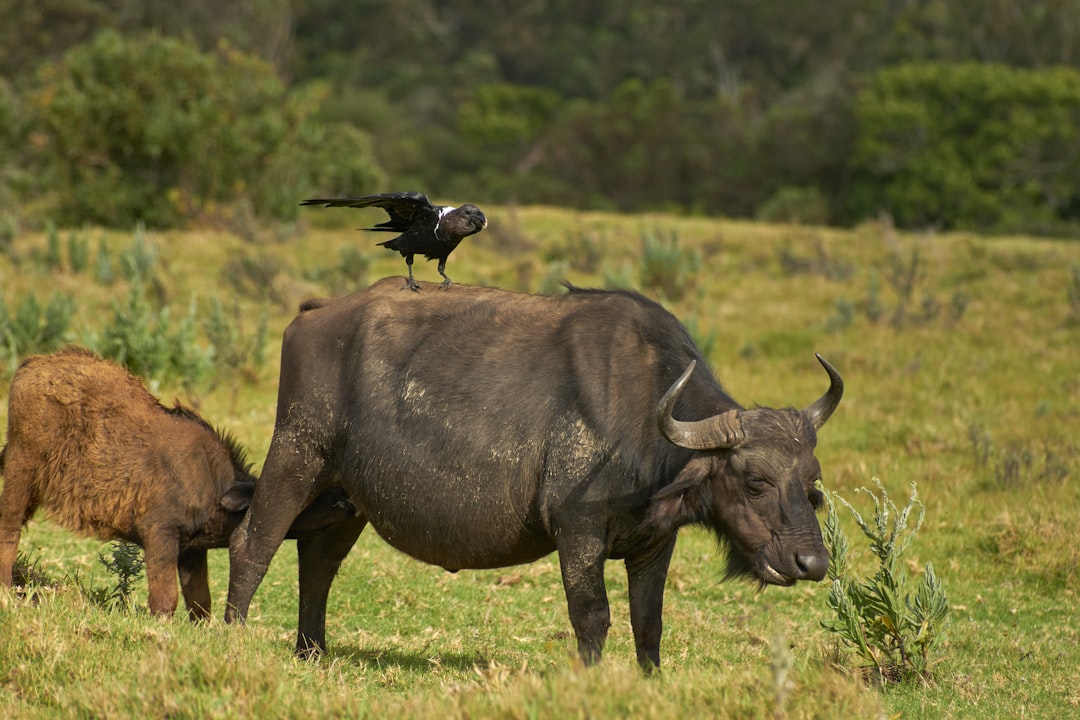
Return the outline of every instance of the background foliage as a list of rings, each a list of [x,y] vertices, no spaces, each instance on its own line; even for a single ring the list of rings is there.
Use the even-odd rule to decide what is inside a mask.
[[[289,92],[269,64],[222,45],[216,52],[202,52],[190,42],[150,34],[128,38],[108,30],[66,52],[59,62],[42,67],[32,99],[34,111],[34,148],[45,170],[44,185],[57,194],[57,217],[63,223],[108,223],[117,218],[138,218],[153,226],[172,226],[199,213],[212,212],[215,205],[248,200],[256,213],[273,218],[295,214],[296,198],[311,187],[330,182],[363,186],[378,183],[367,141],[358,131],[337,129],[326,143],[327,130],[313,125],[312,114],[318,106],[310,92]]]
[[[982,231],[1074,234],[1080,226],[1075,128],[1080,44],[1080,4],[1065,0],[953,0],[837,0],[827,13],[777,0],[678,3],[542,0],[525,4],[492,0],[363,0],[359,2],[256,0],[223,7],[206,0],[178,4],[155,0],[0,0],[0,168],[0,198],[24,204],[16,219],[31,225],[47,216],[127,227],[138,218],[158,227],[210,220],[235,224],[257,218],[291,219],[298,198],[418,187],[436,196],[622,210],[662,210],[803,222],[853,224],[886,212],[902,227],[972,228]]]
[[[853,176],[850,212],[853,217],[865,216],[879,209],[889,211],[900,225],[974,229],[1029,230],[1052,234],[1080,213],[1080,192],[1076,172],[1080,165],[1080,71],[1060,68],[1032,71],[994,64],[924,65],[898,66],[879,72],[856,99],[856,116],[860,126],[852,161]]]

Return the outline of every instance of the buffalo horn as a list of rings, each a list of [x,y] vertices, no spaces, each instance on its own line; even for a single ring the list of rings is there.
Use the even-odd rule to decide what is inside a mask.
[[[690,422],[675,420],[672,416],[673,409],[677,401],[696,366],[696,360],[692,360],[687,368],[664,395],[657,408],[657,423],[662,434],[672,443],[683,448],[699,450],[733,448],[740,444],[745,438],[737,410],[728,411],[704,420]]]
[[[815,354],[818,360],[830,377],[830,386],[824,395],[803,411],[815,429],[820,429],[832,414],[838,405],[843,394],[844,387],[842,379],[838,371],[819,354]]]

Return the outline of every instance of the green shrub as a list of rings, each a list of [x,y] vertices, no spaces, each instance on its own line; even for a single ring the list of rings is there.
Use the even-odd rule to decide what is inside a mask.
[[[1040,444],[1013,442],[999,448],[995,447],[990,434],[977,424],[969,427],[969,438],[972,446],[974,465],[983,479],[982,485],[987,489],[1021,491],[1029,492],[1034,486],[1064,483],[1072,474],[1080,471],[1080,457],[1075,446],[1055,446],[1045,442]]]
[[[824,322],[824,328],[827,332],[834,333],[842,332],[851,326],[855,317],[855,305],[849,300],[845,298],[838,298],[834,303],[834,313]]]
[[[522,153],[551,122],[561,101],[558,95],[550,90],[529,86],[517,86],[509,84],[485,84],[475,88],[457,110],[456,126],[463,140],[487,151],[486,155],[494,155],[490,160],[505,158],[504,164],[510,169],[510,163],[519,160]]]
[[[52,352],[64,344],[68,339],[69,330],[75,306],[75,299],[69,294],[57,291],[51,297],[47,305],[43,308],[35,293],[31,291],[21,299],[14,313],[10,314],[4,298],[0,294],[0,358],[5,356],[12,371],[20,359],[32,354]]]
[[[116,276],[111,257],[104,235],[102,235],[99,240],[96,262],[95,261],[94,277],[96,282],[101,285],[107,286],[112,284],[116,280]]]
[[[878,216],[881,211],[890,214],[898,226],[1055,233],[1080,220],[1080,69],[1070,68],[1027,70],[992,64],[926,64],[893,66],[878,72],[856,99],[858,134],[851,162],[852,172],[849,212],[854,221]]]
[[[1080,265],[1073,265],[1070,269],[1069,279],[1067,284],[1066,293],[1067,301],[1070,315],[1069,318],[1071,323],[1076,324],[1080,324]]]
[[[8,249],[18,227],[19,207],[19,190],[25,189],[26,182],[32,175],[23,164],[28,136],[32,129],[26,121],[27,104],[24,96],[13,87],[14,75],[0,71],[0,208],[4,208],[0,215],[0,252]],[[6,16],[6,20],[10,23],[12,18]],[[17,21],[12,29],[19,27]]]
[[[44,261],[45,268],[51,271],[59,270],[62,265],[61,250],[61,246],[58,229],[55,224],[50,221],[46,229],[47,243]]]
[[[73,296],[67,293],[55,292],[51,297],[49,302],[45,309],[44,318],[41,324],[39,333],[36,338],[36,347],[33,348],[32,352],[50,352],[58,348],[65,342],[75,307],[75,301]]]
[[[661,292],[668,300],[679,301],[692,288],[696,274],[701,269],[702,257],[698,251],[685,249],[680,246],[677,232],[664,233],[660,231],[648,230],[642,232],[642,260],[640,268],[640,279],[642,287]]]
[[[255,330],[251,335],[245,336],[243,316],[238,302],[234,301],[229,309],[219,298],[213,297],[203,320],[203,329],[210,342],[215,374],[219,376],[228,376],[238,373],[246,373],[255,376],[265,363],[268,338],[269,334],[268,313],[262,312],[258,313]]]
[[[123,277],[129,285],[128,291],[122,300],[114,300],[112,317],[97,336],[86,341],[98,353],[127,367],[134,373],[151,381],[174,378],[189,388],[206,377],[210,367],[209,352],[196,345],[196,308],[193,300],[186,315],[173,324],[170,308],[162,302],[163,289],[157,274],[159,251],[153,239],[147,232],[143,223],[138,222],[130,245],[119,254],[118,263]],[[114,281],[111,260],[103,238],[99,244],[96,278],[99,283],[108,284]],[[148,294],[147,289],[156,290]]]
[[[336,295],[357,290],[367,285],[371,262],[370,254],[354,245],[346,245],[339,248],[337,264],[319,267],[305,272],[305,278],[323,285],[331,294]],[[273,272],[279,272],[283,269],[278,265]]]
[[[222,280],[239,295],[261,301],[271,301],[285,305],[285,298],[280,291],[280,285],[277,281],[277,277],[289,274],[292,270],[289,264],[276,255],[265,252],[259,252],[253,255],[245,254],[234,256],[225,263],[221,272]]]
[[[890,292],[883,294],[881,276],[876,269],[871,271],[865,299],[851,308],[852,312],[857,307],[871,324],[876,324],[886,319],[890,328],[899,331],[911,326],[924,326],[940,320],[947,327],[954,327],[963,319],[969,304],[969,297],[964,291],[956,290],[950,295],[947,303],[926,287],[927,273],[918,247],[913,247],[910,256],[903,255],[899,249],[891,251],[883,274]]]
[[[10,212],[0,212],[0,254],[9,254],[16,238],[18,235],[18,222],[14,213]]]
[[[709,360],[717,346],[718,336],[716,329],[712,328],[706,333],[701,330],[696,317],[690,317],[684,322],[684,326],[705,359]]]
[[[125,36],[106,30],[89,42],[74,47],[39,73],[33,99],[34,121],[40,141],[32,148],[46,169],[43,181],[56,191],[60,224],[92,223],[115,227],[140,219],[154,227],[175,226],[190,217],[213,215],[228,204],[248,199],[261,215],[289,219],[297,214],[296,199],[318,187],[327,192],[373,185],[381,178],[366,134],[347,126],[323,127],[314,120],[324,89],[289,90],[269,64],[223,45],[215,52],[201,52],[193,42],[155,35]]]
[[[302,197],[356,194],[359,189],[377,187],[384,183],[385,177],[377,162],[373,143],[367,133],[347,123],[317,124],[308,114],[314,112],[328,91],[323,86],[314,86],[305,90],[294,91],[291,125],[277,147],[245,176],[256,216],[292,220],[298,215],[298,200]]]
[[[148,299],[143,283],[135,283],[131,287],[125,299],[113,303],[113,317],[102,333],[96,351],[103,356],[114,360],[128,367],[133,373],[152,381],[168,377],[178,379],[186,386],[190,387],[205,377],[210,367],[208,354],[197,346],[195,329],[196,309],[193,302],[188,314],[173,326],[168,307],[154,308]]]
[[[851,504],[835,493],[826,492],[828,511],[823,536],[831,557],[829,576],[833,583],[827,602],[837,618],[821,622],[823,627],[833,633],[862,659],[870,662],[871,680],[879,685],[928,678],[933,662],[932,654],[944,637],[948,621],[948,600],[941,583],[929,562],[914,593],[909,591],[907,572],[901,559],[921,527],[926,509],[917,497],[916,484],[912,482],[909,502],[899,510],[879,481],[874,480],[881,497],[873,490],[862,488],[855,490],[871,496],[874,504],[874,514],[869,524]],[[847,507],[869,542],[869,549],[878,561],[878,569],[871,577],[854,577],[848,564],[849,543],[840,525],[834,500]],[[908,528],[909,516],[917,508],[918,512],[914,527]]]
[[[827,200],[817,187],[782,187],[757,208],[756,219],[766,222],[782,222],[809,225],[826,225],[829,220],[830,209]]]
[[[562,293],[565,289],[565,285],[569,271],[569,264],[565,261],[560,260],[547,263],[545,273],[541,280],[537,293],[545,295],[552,295]]]
[[[60,582],[43,571],[40,566],[40,558],[36,553],[32,556],[26,554],[22,551],[18,551],[12,570],[12,577],[13,585],[24,588],[29,595],[35,588],[54,587],[59,586]]]
[[[68,237],[67,248],[69,267],[72,272],[79,273],[83,272],[87,268],[89,261],[89,241],[85,231],[81,234],[72,229]]]
[[[854,263],[830,254],[826,245],[818,235],[813,235],[793,238],[793,242],[780,247],[778,254],[781,271],[785,276],[815,275],[838,281],[850,279],[855,269]],[[796,250],[799,246],[812,248],[813,254],[803,255]]]
[[[564,242],[550,245],[543,251],[543,258],[547,263],[564,262],[575,271],[583,273],[595,273],[600,266],[605,256],[604,246],[598,242],[597,233],[588,231],[581,230],[568,234]]]
[[[624,262],[620,263],[614,268],[610,262],[605,262],[603,269],[603,287],[607,289],[631,289],[635,287],[634,273],[631,262]]]
[[[462,188],[483,186],[490,199],[504,202],[543,194],[542,186],[551,184],[549,178],[540,178],[533,168],[541,154],[536,151],[542,135],[550,129],[564,101],[557,94],[548,89],[530,86],[496,83],[475,85],[458,103],[454,120],[454,139],[452,151],[444,163],[453,165],[455,174],[470,174],[458,181]],[[430,136],[425,142],[434,145]]]
[[[112,610],[125,610],[133,607],[132,592],[144,572],[145,564],[142,548],[136,544],[122,541],[113,541],[110,546],[110,555],[99,554],[98,560],[114,580],[112,586],[107,588],[97,587],[87,587],[79,583],[82,592],[94,603],[104,608]]]
[[[136,225],[131,245],[120,255],[120,265],[123,276],[130,282],[135,283],[153,279],[158,257],[158,251],[152,240],[148,239],[144,222],[138,221]]]

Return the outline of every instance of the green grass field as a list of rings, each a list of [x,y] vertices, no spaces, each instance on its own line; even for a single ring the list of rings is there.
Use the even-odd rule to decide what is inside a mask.
[[[913,480],[926,506],[926,522],[906,558],[913,574],[932,560],[949,596],[951,625],[926,683],[867,687],[858,661],[819,625],[828,616],[828,583],[765,589],[723,580],[723,563],[711,537],[696,529],[682,533],[668,580],[661,675],[644,679],[636,669],[621,563],[607,569],[613,625],[601,667],[579,667],[555,558],[504,570],[450,574],[403,557],[368,530],[347,559],[330,597],[327,656],[312,664],[291,658],[297,613],[295,551],[286,542],[256,596],[245,629],[221,623],[228,576],[226,550],[211,553],[215,621],[201,626],[151,619],[145,611],[145,582],[136,589],[134,612],[103,610],[81,588],[108,587],[112,579],[96,559],[109,546],[75,537],[39,516],[25,531],[20,549],[59,586],[22,593],[0,590],[0,716],[7,717],[437,717],[1058,718],[1080,713],[1080,543],[1080,242],[901,233],[879,224],[844,231],[650,215],[623,216],[534,208],[487,208],[490,229],[464,242],[447,264],[454,281],[557,293],[562,278],[583,286],[632,286],[661,301],[691,328],[722,382],[744,404],[803,406],[823,393],[827,381],[812,354],[819,351],[844,374],[846,396],[819,438],[826,485],[869,513],[868,498],[853,492],[878,477],[901,504]],[[365,220],[354,211],[313,210],[290,238],[249,242],[225,231],[149,234],[157,253],[153,302],[165,302],[175,320],[217,298],[227,304],[241,333],[252,333],[263,315],[269,322],[266,362],[203,380],[190,389],[169,378],[153,385],[164,401],[178,396],[242,440],[260,466],[272,435],[280,333],[304,297],[343,293],[405,270],[401,258],[374,246],[375,237],[351,231]],[[123,279],[106,286],[63,262],[49,268],[45,236],[24,236],[0,260],[0,287],[9,310],[30,290],[43,299],[58,290],[78,299],[68,339],[89,343],[128,290]],[[132,243],[132,233],[83,231],[118,255]],[[872,559],[850,517],[844,517],[856,565],[870,569]],[[8,366],[0,370],[0,421],[6,429]],[[437,280],[433,263],[416,264],[418,279]]]

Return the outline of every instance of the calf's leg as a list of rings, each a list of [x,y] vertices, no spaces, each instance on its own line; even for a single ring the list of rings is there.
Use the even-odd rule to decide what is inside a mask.
[[[211,600],[208,578],[207,550],[192,550],[181,554],[178,561],[178,566],[181,592],[184,598],[190,620],[194,622],[206,619],[210,616]]]
[[[326,607],[330,588],[344,558],[353,546],[366,524],[366,519],[357,517],[316,534],[305,536],[297,541],[299,564],[299,615],[296,648],[296,654],[301,657],[314,657],[325,652],[325,629]]]
[[[175,614],[178,602],[177,579],[178,574],[179,532],[176,528],[157,528],[143,534],[143,545],[145,553],[145,562],[149,593],[148,606],[153,614],[163,617],[170,617]]]
[[[13,568],[17,558],[17,550],[22,528],[36,509],[36,504],[33,500],[31,491],[32,475],[23,472],[19,467],[18,451],[9,446],[4,449],[4,477],[3,490],[0,494],[0,585],[11,586],[13,581]]]

